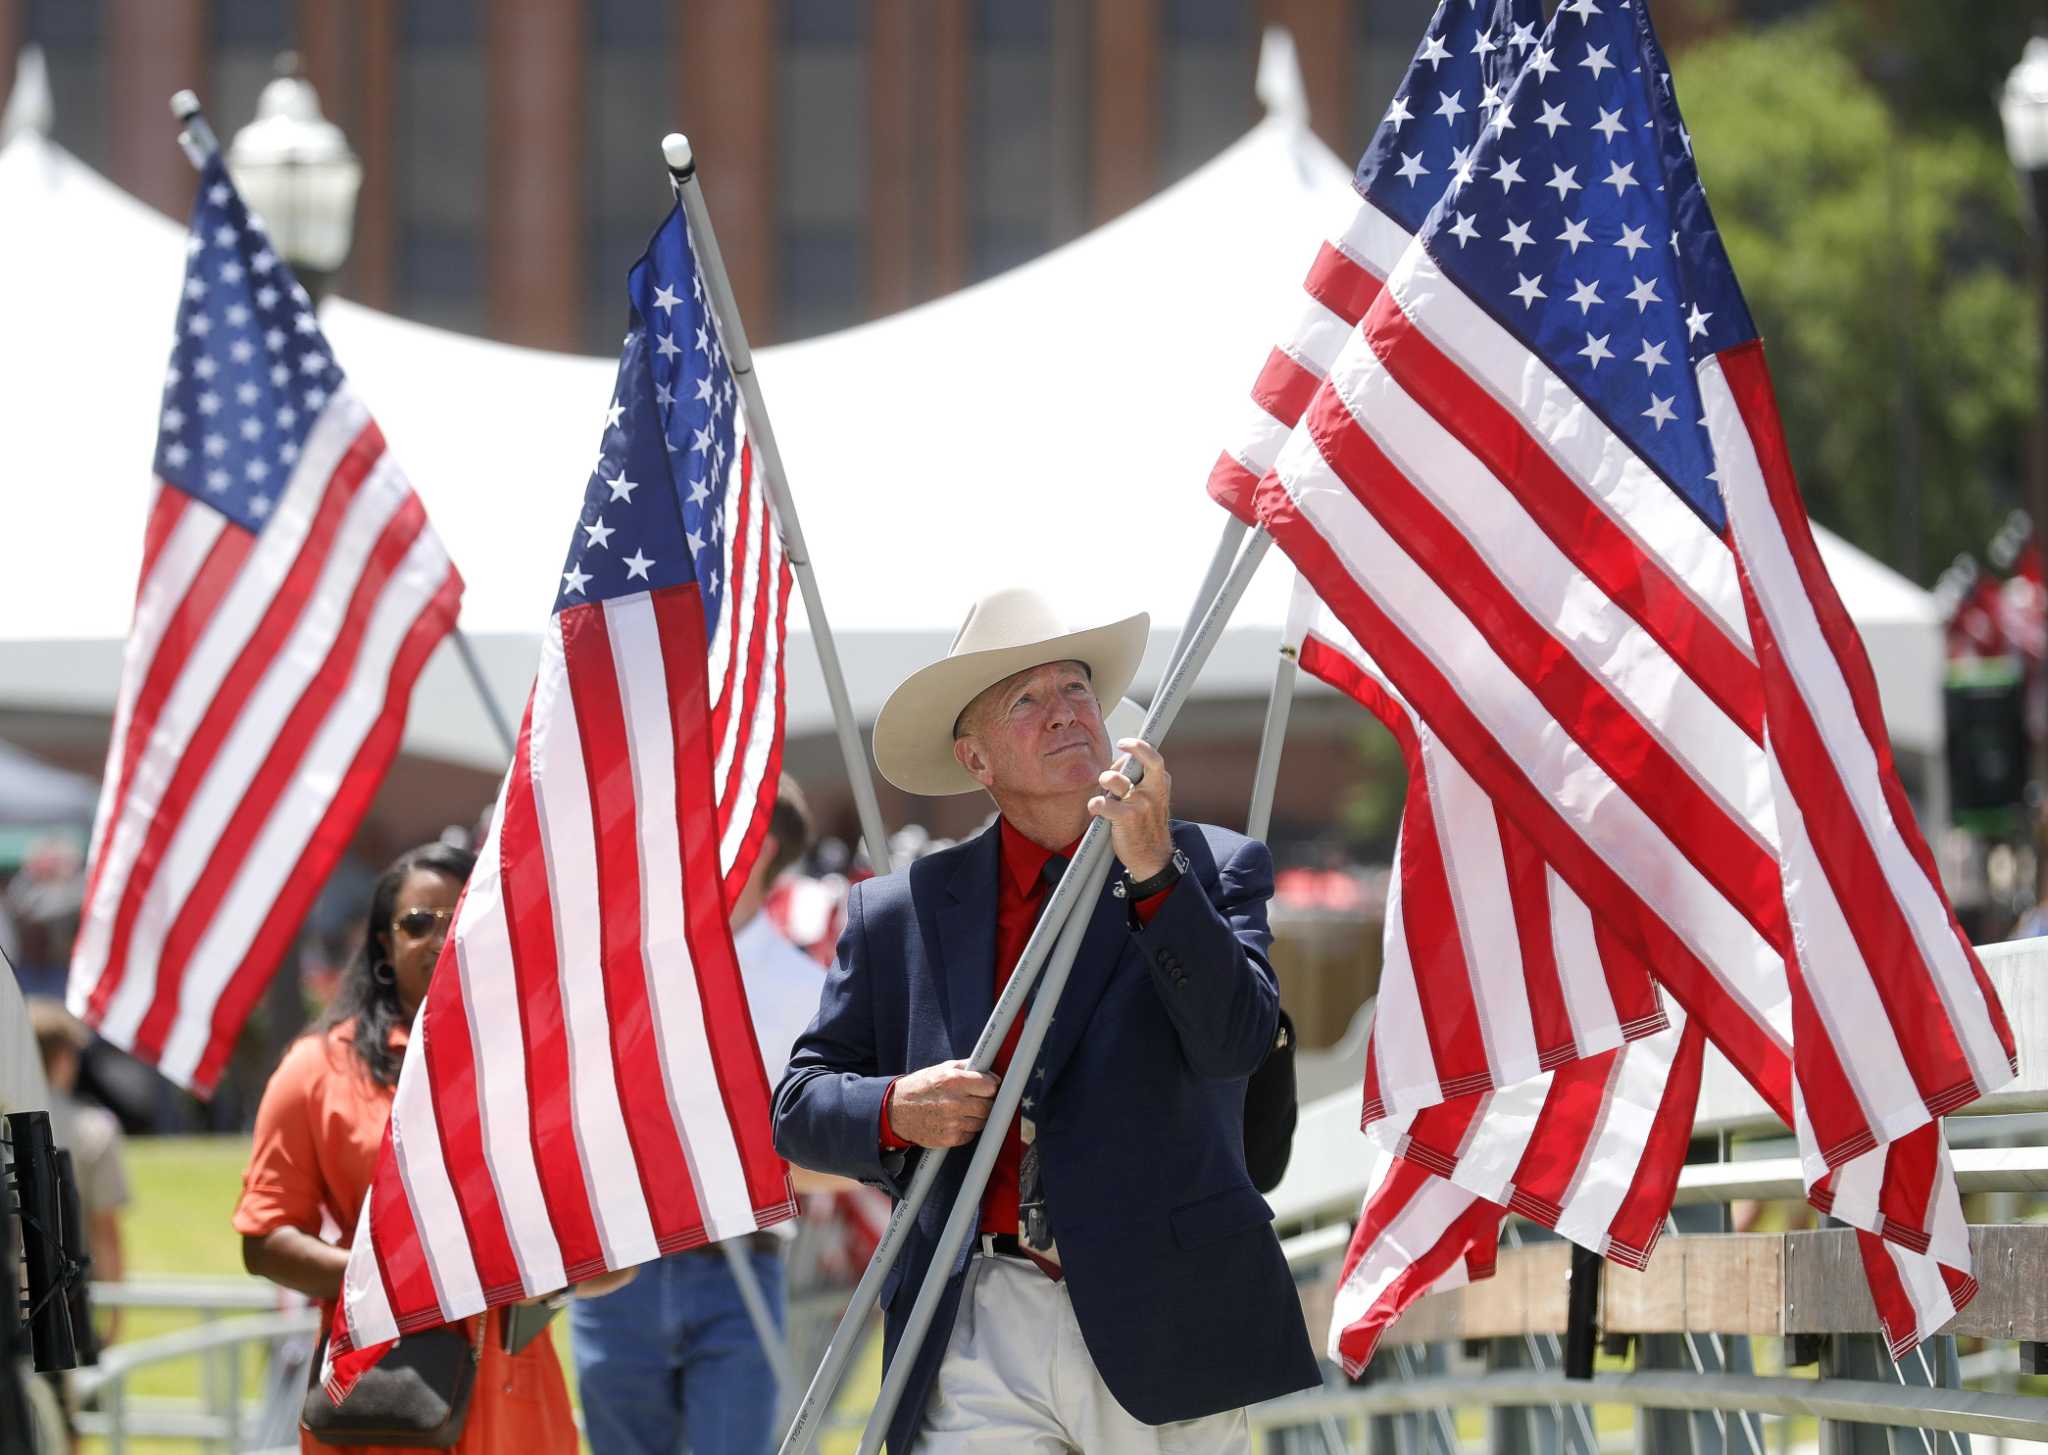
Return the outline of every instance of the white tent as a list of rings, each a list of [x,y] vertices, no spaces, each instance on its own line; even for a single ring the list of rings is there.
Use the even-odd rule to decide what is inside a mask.
[[[869,717],[904,672],[944,650],[968,601],[991,585],[1027,581],[1054,586],[1075,622],[1146,608],[1158,626],[1145,680],[1156,680],[1223,524],[1201,485],[1325,229],[1352,204],[1347,169],[1285,104],[1210,163],[1114,222],[1001,277],[870,325],[761,352],[759,368],[857,710]],[[32,132],[0,150],[0,709],[109,713],[134,588],[164,356],[184,262],[183,231]],[[413,324],[336,299],[322,313],[335,352],[381,425],[467,581],[461,619],[509,710],[522,703],[612,383],[614,362],[521,349]],[[1939,619],[1926,592],[1830,536],[1822,544],[1835,579],[1872,648],[1894,739],[1909,752],[1939,748]],[[495,768],[502,755],[451,650],[443,648],[422,677],[405,740],[407,752]],[[1268,559],[1200,683],[1204,698],[1264,695],[1292,574]],[[799,641],[790,654],[792,732],[823,731],[830,717],[812,653]],[[663,181],[649,141],[649,221],[663,205]]]

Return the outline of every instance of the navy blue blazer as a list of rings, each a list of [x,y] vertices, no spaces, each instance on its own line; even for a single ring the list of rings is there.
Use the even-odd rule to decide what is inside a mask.
[[[1104,889],[1029,1083],[1049,1215],[1079,1325],[1095,1365],[1114,1397],[1136,1419],[1157,1425],[1227,1410],[1322,1382],[1267,1205],[1245,1172],[1241,1124],[1245,1082],[1271,1048],[1278,1017],[1278,986],[1267,959],[1272,862],[1263,844],[1218,828],[1176,821],[1171,831],[1190,868],[1148,924],[1133,929],[1124,900]],[[893,1076],[969,1054],[993,1007],[999,825],[974,839],[856,887],[816,1020],[798,1041],[773,1106],[777,1149],[792,1163],[877,1184],[900,1197],[919,1152],[884,1154],[877,1135],[883,1094]],[[886,1349],[892,1354],[970,1160],[966,1148],[956,1149],[882,1290]],[[891,1452],[908,1451],[942,1358],[963,1285],[964,1249],[888,1436]]]

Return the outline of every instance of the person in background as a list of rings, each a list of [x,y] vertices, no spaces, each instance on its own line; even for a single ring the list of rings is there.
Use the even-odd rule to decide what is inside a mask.
[[[633,1283],[601,1297],[578,1297],[569,1313],[587,1438],[594,1455],[670,1455],[685,1448],[699,1455],[753,1455],[774,1450],[780,1434],[776,1374],[746,1308],[724,1244],[711,1244],[643,1265]],[[769,1086],[783,1074],[793,1045],[816,1016],[823,969],[789,942],[762,908],[769,886],[807,852],[813,833],[809,811],[798,785],[785,775],[755,864],[732,907],[731,919],[743,982]],[[786,1223],[738,1239],[780,1329],[784,1322],[783,1246],[794,1230]]]
[[[338,995],[314,1029],[294,1043],[266,1086],[258,1112],[251,1158],[233,1220],[248,1271],[321,1301],[324,1331],[332,1319],[362,1201],[369,1192],[415,1012],[426,992],[474,855],[437,842],[409,851],[386,868],[372,886],[361,950],[343,976]],[[505,1349],[503,1317],[488,1312],[467,1420],[455,1449],[470,1455],[571,1455],[579,1447],[567,1390],[550,1334],[544,1331],[516,1355]],[[302,1452],[332,1449],[301,1430]]]
[[[83,1057],[91,1042],[91,1033],[55,999],[36,996],[28,1001],[30,1019],[50,1093],[50,1113],[54,1145],[71,1153],[91,1259],[91,1279],[96,1282],[120,1281],[125,1271],[119,1211],[130,1202],[130,1190],[122,1155],[122,1136],[118,1119],[105,1108],[79,1100],[75,1092]],[[97,1319],[108,1344],[119,1336],[119,1311],[112,1309]]]

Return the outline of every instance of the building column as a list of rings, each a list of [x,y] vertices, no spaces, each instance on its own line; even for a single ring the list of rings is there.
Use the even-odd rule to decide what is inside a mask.
[[[931,229],[930,260],[923,297],[940,296],[965,286],[970,277],[972,251],[970,157],[971,139],[970,99],[974,61],[974,26],[969,0],[942,0],[931,20],[932,122],[927,131],[930,138],[931,184],[927,215]]]
[[[207,8],[203,0],[109,0],[104,11],[110,174],[118,185],[176,219],[188,216],[194,192],[193,171],[178,145],[169,103],[174,92],[190,87],[206,99],[208,85],[206,34]]]
[[[1160,0],[1113,0],[1095,7],[1092,114],[1092,210],[1096,224],[1107,221],[1150,197],[1156,185],[1160,144],[1161,74]]]
[[[782,7],[763,0],[694,0],[683,9],[679,42],[683,129],[689,134],[702,170],[702,184],[749,340],[758,345],[776,337],[775,298],[780,264],[777,181],[779,99],[778,42]]]
[[[871,0],[867,54],[869,183],[867,201],[868,313],[874,317],[902,310],[916,300],[916,281],[922,273],[917,220],[920,212],[919,159],[921,134],[926,128],[919,103],[922,77],[918,43],[921,15],[931,11],[917,0]],[[940,0],[939,9],[951,8],[946,0]]]
[[[352,254],[347,270],[351,295],[366,304],[389,311],[397,298],[398,264],[398,193],[396,128],[399,109],[399,0],[355,0],[354,12],[358,18],[356,127],[350,136],[364,168]]]
[[[498,0],[485,8],[486,97],[490,128],[486,172],[487,316],[493,337],[530,346],[573,351],[581,341],[584,216],[583,189],[585,40],[582,7],[545,0]]]

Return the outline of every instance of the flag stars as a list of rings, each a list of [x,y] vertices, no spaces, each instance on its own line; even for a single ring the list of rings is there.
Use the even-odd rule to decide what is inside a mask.
[[[237,401],[245,406],[253,405],[261,395],[260,387],[253,383],[246,381],[237,387],[236,393]]]
[[[1613,185],[1619,198],[1628,188],[1640,185],[1633,176],[1633,162],[1625,165],[1610,161],[1610,174],[1602,180],[1603,184]]]
[[[226,183],[216,183],[208,192],[209,199],[213,205],[224,207],[230,202],[231,190]]]
[[[665,314],[670,313],[680,302],[679,296],[665,284],[658,286],[657,292],[652,302],[652,306],[663,310]]]
[[[1607,345],[1612,334],[1604,334],[1596,337],[1588,331],[1586,335],[1586,346],[1575,352],[1588,360],[1588,367],[1594,369],[1604,360],[1615,356]]]
[[[1455,222],[1448,230],[1450,235],[1458,239],[1461,250],[1469,241],[1479,236],[1474,224],[1474,214],[1457,213]]]
[[[193,369],[195,376],[203,380],[212,380],[218,371],[218,364],[211,356],[203,355],[194,362]]]
[[[1396,129],[1413,119],[1406,96],[1397,96],[1390,105],[1385,119],[1385,123]]]
[[[1534,241],[1529,232],[1529,223],[1510,220],[1508,229],[1501,239],[1503,243],[1511,246],[1517,259],[1523,246],[1534,246]]]
[[[237,364],[246,364],[253,358],[255,350],[253,345],[245,339],[237,339],[230,347],[230,356]]]
[[[1634,286],[1627,296],[1629,300],[1637,303],[1640,315],[1651,303],[1663,302],[1657,291],[1657,284],[1654,278],[1647,280],[1631,275]]]
[[[1652,393],[1650,407],[1642,412],[1642,416],[1649,419],[1660,434],[1664,423],[1672,421],[1675,417],[1672,407],[1676,396],[1660,397]]]
[[[184,444],[174,441],[164,451],[165,462],[175,469],[180,469],[187,463],[190,457],[190,451]]]
[[[1644,365],[1646,374],[1652,374],[1656,367],[1668,365],[1668,361],[1665,357],[1665,343],[1661,342],[1653,344],[1646,339],[1640,352],[1633,360]]]
[[[245,270],[239,262],[231,260],[222,266],[218,271],[218,277],[222,282],[233,285],[240,284],[243,280],[246,274]]]
[[[1532,277],[1518,274],[1519,286],[1510,292],[1510,296],[1520,299],[1525,304],[1525,309],[1531,307],[1535,301],[1549,296],[1539,288],[1541,274]]]
[[[197,301],[203,298],[207,290],[204,282],[196,277],[189,277],[184,284],[184,294],[189,300]]]
[[[658,337],[656,344],[658,356],[663,359],[669,359],[681,354],[681,349],[674,343],[672,335],[664,334]]]
[[[710,343],[707,326],[701,323],[696,327],[693,347],[696,352],[703,353],[708,355],[710,351]],[[668,352],[680,352],[675,350],[664,352],[664,357],[668,356]]]
[[[1562,105],[1554,103],[1544,103],[1539,115],[1535,120],[1535,124],[1544,127],[1549,136],[1554,137],[1559,128],[1571,126],[1569,120],[1565,117]]]
[[[1602,303],[1595,281],[1579,279],[1568,301],[1581,307],[1582,318],[1589,312],[1591,307]]]
[[[1608,57],[1609,46],[1594,47],[1588,44],[1584,57],[1577,63],[1582,67],[1589,69],[1597,80],[1605,69],[1615,68],[1614,64]]]
[[[203,442],[203,450],[209,458],[219,458],[225,455],[228,442],[224,435],[213,433],[206,436]]]
[[[656,390],[656,399],[659,406],[665,409],[671,408],[676,400],[673,392],[666,383],[657,383]]]
[[[1432,34],[1426,37],[1423,48],[1416,57],[1417,62],[1428,62],[1435,71],[1442,61],[1451,59],[1451,54],[1440,34]]]
[[[579,563],[572,566],[570,570],[563,574],[564,594],[583,594],[586,586],[592,577],[586,573],[582,572]]]
[[[1581,189],[1582,184],[1575,181],[1576,166],[1569,168],[1559,167],[1553,164],[1553,177],[1543,185],[1557,191],[1561,203],[1568,200],[1570,192]]]
[[[606,409],[605,429],[617,428],[623,413],[623,408],[615,397]]]
[[[633,555],[624,559],[623,563],[627,570],[627,579],[651,580],[648,573],[655,561],[646,557],[637,547]]]
[[[234,247],[237,239],[237,232],[232,226],[224,224],[217,228],[214,234],[214,245],[225,249]]]
[[[638,488],[638,482],[629,481],[622,469],[618,477],[605,479],[605,483],[610,489],[610,500],[614,502],[623,501],[631,502],[632,492]]]
[[[270,472],[270,468],[266,462],[259,458],[248,461],[244,469],[244,474],[250,481],[259,483],[266,479]]]
[[[1703,312],[1695,301],[1685,319],[1688,332],[1688,339],[1698,338],[1704,335],[1708,321],[1713,317],[1712,312]]]
[[[239,427],[240,434],[245,441],[252,442],[260,438],[263,432],[263,425],[252,416],[244,419]]]
[[[1599,112],[1599,120],[1594,124],[1592,129],[1602,134],[1603,138],[1611,142],[1615,136],[1620,134],[1626,129],[1620,119],[1620,109],[1611,110],[1595,107]]]
[[[274,308],[282,296],[280,292],[273,286],[266,284],[256,292],[254,296],[259,307],[266,311]]]
[[[217,413],[222,406],[222,400],[218,394],[210,390],[199,396],[198,403],[201,413],[209,417]]]
[[[291,376],[289,368],[281,362],[273,365],[268,374],[273,385],[279,388],[283,388],[289,383]]]
[[[1520,172],[1518,159],[1502,157],[1500,166],[1494,174],[1492,179],[1500,182],[1504,196],[1513,185],[1524,180]]]
[[[1475,37],[1471,54],[1482,58],[1499,48],[1499,42],[1495,41],[1489,32],[1481,31]]]
[[[259,519],[266,518],[273,508],[273,503],[269,496],[258,494],[250,498],[249,507],[250,513]]]
[[[205,313],[194,313],[187,321],[187,332],[196,337],[203,338],[211,332],[213,322]]]
[[[307,311],[301,311],[294,318],[294,328],[297,333],[304,335],[312,335],[317,329],[317,322],[312,313]]]
[[[1402,162],[1397,171],[1397,176],[1407,181],[1412,185],[1422,177],[1428,175],[1428,169],[1422,165],[1421,155],[1419,151],[1411,154],[1407,153],[1402,154]]]
[[[581,526],[586,535],[586,548],[608,548],[609,537],[616,532],[616,528],[606,526],[601,516],[593,523]]]
[[[229,488],[232,482],[230,475],[223,469],[216,468],[209,471],[206,478],[207,489],[212,493],[218,494],[223,493]]]
[[[1636,252],[1649,247],[1643,236],[1647,224],[1633,227],[1624,225],[1620,236],[1614,245],[1626,251],[1632,263]]]
[[[1541,82],[1560,69],[1553,59],[1552,49],[1538,48],[1530,56],[1526,63],[1526,69],[1536,75]]]
[[[1564,230],[1556,240],[1567,244],[1575,256],[1580,244],[1592,242],[1586,224],[1583,220],[1567,219]]]
[[[1453,123],[1468,109],[1460,103],[1461,89],[1448,92],[1439,92],[1440,102],[1433,114]]]
[[[277,261],[275,254],[266,248],[255,254],[251,261],[251,266],[259,275],[266,276],[275,268]]]

